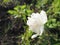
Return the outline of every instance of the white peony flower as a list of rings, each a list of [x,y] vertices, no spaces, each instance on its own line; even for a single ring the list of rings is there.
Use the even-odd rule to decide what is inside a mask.
[[[47,15],[45,11],[43,9],[40,14],[38,13],[32,13],[31,17],[28,17],[27,24],[29,27],[29,29],[38,34],[33,35],[31,38],[34,38],[38,36],[38,35],[42,35],[42,34],[44,30],[44,25],[47,21]]]

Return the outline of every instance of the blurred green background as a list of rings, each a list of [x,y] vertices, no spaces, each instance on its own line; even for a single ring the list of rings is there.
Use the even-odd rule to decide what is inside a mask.
[[[0,45],[60,45],[60,0],[0,0]],[[26,23],[27,21],[27,17],[31,15],[31,13],[36,12],[40,12],[41,10],[45,10],[47,14],[48,20],[48,21],[45,25],[45,30],[42,36],[40,36],[34,39],[31,39],[32,34],[35,34],[33,32],[29,31],[29,29]]]

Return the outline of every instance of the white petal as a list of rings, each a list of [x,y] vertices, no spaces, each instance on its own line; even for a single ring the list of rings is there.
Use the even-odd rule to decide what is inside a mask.
[[[45,11],[43,9],[40,14],[43,25],[44,24],[47,22],[47,15]]]
[[[37,37],[38,35],[39,34],[35,34],[33,35],[32,35],[31,39],[33,39]]]
[[[37,18],[37,20],[40,14],[38,13],[34,13],[34,15],[31,15],[31,18]]]
[[[30,18],[31,17],[28,17],[28,21]]]
[[[13,17],[15,18],[19,17],[17,16]]]
[[[40,30],[39,35],[43,35],[42,34],[44,31],[44,25],[42,26],[40,26]]]

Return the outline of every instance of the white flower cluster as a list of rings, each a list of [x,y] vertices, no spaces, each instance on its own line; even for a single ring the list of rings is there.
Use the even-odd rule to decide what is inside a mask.
[[[30,38],[34,38],[38,36],[38,35],[42,35],[42,34],[44,30],[44,25],[47,21],[47,15],[45,11],[43,9],[40,14],[38,13],[32,13],[31,17],[28,17],[27,24],[29,26],[29,30],[33,30],[31,31],[37,33]]]

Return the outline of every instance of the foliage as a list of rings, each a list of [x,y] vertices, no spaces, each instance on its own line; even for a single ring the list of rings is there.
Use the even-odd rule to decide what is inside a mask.
[[[19,1],[15,0],[1,0],[0,4],[1,6],[6,8],[9,7],[9,9],[11,5],[12,7],[18,5],[19,3]],[[13,2],[14,2],[14,3],[13,4]]]
[[[18,19],[18,17],[23,19],[25,22],[27,20],[27,16],[31,14],[32,12],[32,10],[28,9],[30,8],[25,5],[19,6],[19,5],[15,7],[14,10],[9,10],[8,13],[12,14],[13,17],[17,17]]]
[[[10,30],[8,30],[13,28],[14,31],[16,31],[14,35],[16,35],[17,34],[17,36],[15,38],[18,39],[15,43],[17,43],[17,45],[60,45],[60,0],[32,0],[31,2],[30,0],[25,0],[25,3],[24,0],[23,1],[24,4],[23,5],[19,5],[19,3],[21,3],[22,0],[20,0],[20,2],[17,0],[16,1],[13,0],[3,0],[2,2],[4,3],[2,3],[0,2],[0,5],[3,5],[4,7],[7,7],[8,5],[13,4],[16,6],[12,10],[9,10],[7,11],[9,15],[10,15],[11,23],[8,23],[8,26],[6,26],[6,23],[5,26],[1,26],[3,28],[4,27],[4,29],[3,29],[5,33],[2,32],[4,34],[8,32],[9,34]],[[45,30],[42,36],[39,36],[37,38],[34,39],[31,39],[32,34],[34,34],[32,31],[29,31],[29,27],[26,25],[27,17],[31,15],[31,13],[35,12],[36,11],[35,8],[40,10],[38,10],[40,12],[41,9],[45,10],[47,14],[47,17],[48,17],[48,22],[45,24]],[[17,26],[16,27],[14,27],[16,22],[17,23]],[[24,33],[19,32],[20,31],[22,30]],[[13,2],[16,2],[16,3],[13,3]],[[19,35],[17,33],[20,33]],[[23,30],[25,30],[24,32]],[[32,8],[32,11],[31,8]],[[13,36],[10,36],[13,37]],[[21,29],[21,28],[23,28]],[[6,4],[6,5],[5,4]],[[13,6],[13,5],[12,6]],[[5,15],[6,16],[6,15]],[[14,27],[14,28],[13,27]],[[17,28],[17,29],[16,29]],[[9,32],[8,32],[9,31]],[[18,31],[18,32],[17,31]],[[17,32],[17,33],[16,32]]]

